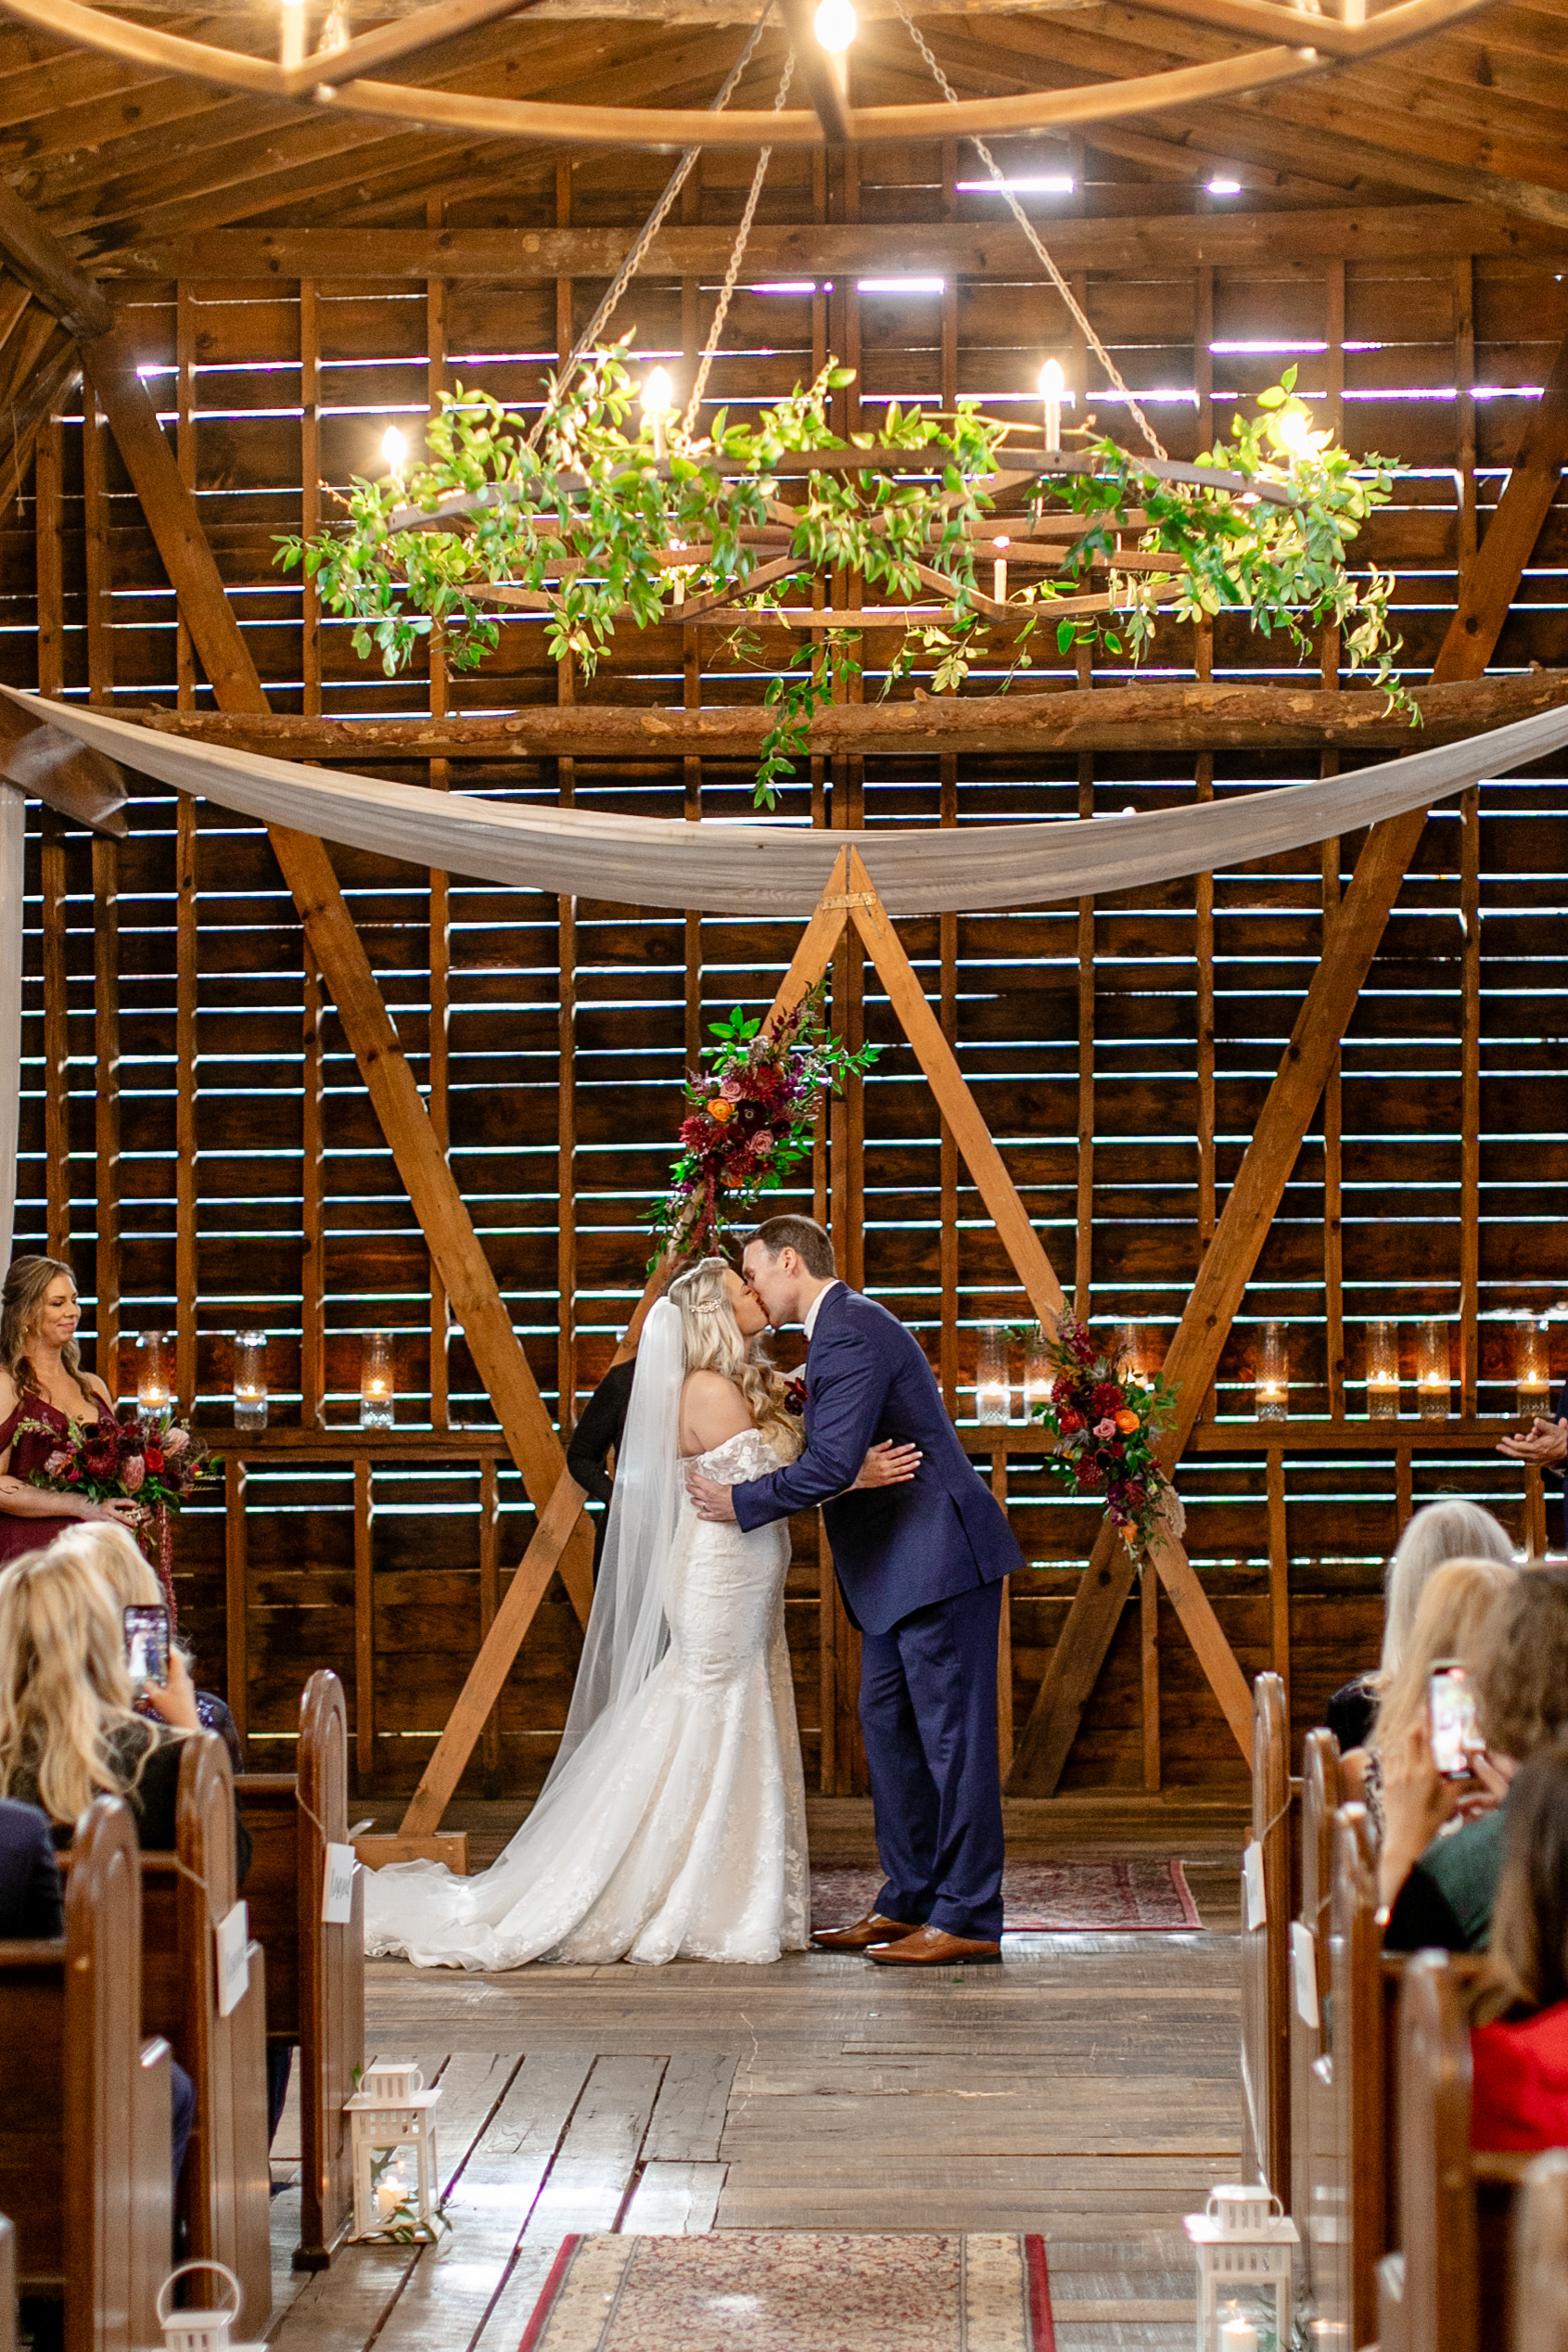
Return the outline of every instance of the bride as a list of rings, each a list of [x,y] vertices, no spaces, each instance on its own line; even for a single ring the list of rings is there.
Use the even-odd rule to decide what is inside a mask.
[[[796,1458],[803,1443],[782,1375],[752,1348],[769,1318],[741,1274],[713,1257],[684,1272],[650,1312],[643,1332],[583,1657],[558,1755],[534,1809],[499,1860],[481,1875],[461,1878],[430,1861],[390,1865],[366,1877],[366,1950],[427,1965],[498,1971],[544,1958],[560,1962],[771,1962],[808,1943],[808,1861],[803,1776],[784,1619],[784,1587],[791,1546],[787,1520],[751,1532],[698,1518],[685,1490],[686,1467],[730,1485],[768,1474]],[[899,1483],[910,1472],[900,1453],[885,1447],[868,1456],[857,1484]]]

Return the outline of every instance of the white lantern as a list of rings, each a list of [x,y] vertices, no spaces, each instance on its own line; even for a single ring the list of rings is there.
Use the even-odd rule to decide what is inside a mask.
[[[1294,2250],[1299,2240],[1295,2223],[1284,2216],[1279,2199],[1259,2184],[1215,2187],[1203,2214],[1185,2216],[1183,2227],[1195,2253],[1198,2271],[1196,2352],[1267,2352],[1270,2337],[1273,2352],[1288,2352],[1292,2330],[1292,2280]]]
[[[231,2341],[230,2327],[238,2318],[243,2306],[243,2290],[236,2275],[223,2263],[209,2260],[192,2260],[177,2268],[160,2287],[155,2309],[163,2333],[165,2352],[267,2352],[263,2345],[238,2344]],[[210,2272],[223,2279],[234,2294],[232,2308],[188,2308],[175,2311],[166,2303],[178,2281],[195,2272]]]
[[[378,2061],[365,2071],[359,2090],[344,2103],[351,2127],[355,2240],[385,2238],[435,2242],[440,2222],[436,2179],[436,2149],[433,2111],[440,2097],[440,2089],[423,2089],[420,2070],[414,2062]]]

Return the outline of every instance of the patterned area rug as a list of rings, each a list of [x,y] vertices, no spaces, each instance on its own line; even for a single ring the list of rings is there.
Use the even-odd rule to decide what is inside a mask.
[[[1199,1929],[1202,1924],[1179,1860],[1019,1862],[1007,1864],[1003,1880],[1004,1926],[1012,1932],[1174,1932]],[[846,1926],[867,1913],[883,1884],[879,1873],[860,1868],[829,1867],[812,1869],[812,1923],[815,1927]]]
[[[724,2231],[684,2238],[590,2234],[565,2240],[518,2352],[844,2352],[873,2346],[906,2352],[1054,2352],[1044,2244],[1038,2235],[844,2234]]]

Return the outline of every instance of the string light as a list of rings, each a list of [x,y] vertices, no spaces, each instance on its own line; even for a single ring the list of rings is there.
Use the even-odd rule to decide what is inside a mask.
[[[822,0],[814,19],[815,35],[821,45],[831,53],[841,54],[849,47],[858,33],[858,19],[850,0]]]
[[[668,372],[661,366],[655,366],[644,381],[642,396],[643,414],[652,430],[656,462],[663,462],[667,455],[666,421],[674,404],[673,388]]]
[[[1052,356],[1047,359],[1039,371],[1039,387],[1043,404],[1043,425],[1044,445],[1047,450],[1059,451],[1061,446],[1061,407],[1065,390],[1064,373],[1059,362]]]

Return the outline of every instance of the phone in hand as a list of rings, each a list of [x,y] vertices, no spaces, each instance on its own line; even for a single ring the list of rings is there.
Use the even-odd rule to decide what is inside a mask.
[[[1463,1665],[1452,1660],[1437,1662],[1429,1675],[1429,1724],[1431,1747],[1435,1768],[1440,1776],[1457,1780],[1470,1777],[1472,1754],[1482,1745],[1477,1732],[1474,1694]]]
[[[134,1604],[123,1609],[123,1632],[125,1655],[131,1682],[138,1689],[147,1686],[167,1687],[169,1677],[170,1638],[170,1615],[166,1605]]]

